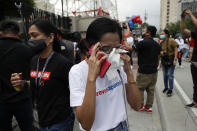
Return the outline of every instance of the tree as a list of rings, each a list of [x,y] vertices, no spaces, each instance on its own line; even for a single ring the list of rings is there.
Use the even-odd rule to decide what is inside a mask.
[[[168,24],[166,27],[169,31],[170,32],[170,36],[171,34],[173,38],[177,33],[180,33],[180,21],[177,22]],[[189,30],[193,31],[195,29],[194,25],[191,20],[191,19],[187,17],[185,21],[186,26]],[[194,13],[194,15],[197,19],[197,13]]]
[[[179,21],[175,23],[171,23],[166,26],[166,27],[169,31],[171,36],[173,37],[178,33],[180,33],[180,21]]]
[[[141,26],[142,30],[143,29],[149,26],[149,24],[147,23],[143,23]]]
[[[20,2],[22,3],[22,7],[23,13],[24,15],[28,15],[29,14],[26,14],[30,12],[26,11],[26,9],[30,9],[30,8],[34,7],[35,3],[34,4],[34,0],[1,0],[0,5],[0,12],[1,12],[0,16],[0,20],[2,20],[6,18],[7,17],[20,17],[20,16],[17,9],[15,5],[15,2]]]

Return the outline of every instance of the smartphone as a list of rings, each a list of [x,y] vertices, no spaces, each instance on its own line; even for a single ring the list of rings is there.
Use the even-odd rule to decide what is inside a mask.
[[[105,74],[111,65],[111,62],[106,58],[101,64],[101,66],[99,74],[100,78],[103,78]],[[92,50],[94,46],[95,45],[92,45],[89,51],[89,55],[91,55]],[[102,56],[98,59],[100,59],[104,56]]]

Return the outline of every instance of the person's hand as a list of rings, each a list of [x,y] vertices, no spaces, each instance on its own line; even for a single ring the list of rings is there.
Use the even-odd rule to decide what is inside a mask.
[[[24,83],[22,79],[22,73],[15,73],[11,74],[11,79],[10,80],[12,85],[16,90],[16,88],[20,88],[24,87]]]
[[[91,55],[88,60],[87,62],[89,67],[89,78],[91,78],[91,80],[95,81],[97,77],[98,76],[100,71],[101,63],[107,58],[104,52],[100,51],[99,52],[100,45],[99,41],[97,44],[95,44],[94,48],[92,50]]]
[[[192,12],[188,9],[187,8],[184,12],[186,13],[184,14],[191,16],[192,14]]]
[[[176,66],[176,60],[174,60],[173,63],[174,66]]]
[[[125,72],[129,72],[127,71],[131,70],[130,59],[130,58],[127,54],[123,53],[122,54],[121,52],[120,57],[124,62],[124,66],[123,67]]]

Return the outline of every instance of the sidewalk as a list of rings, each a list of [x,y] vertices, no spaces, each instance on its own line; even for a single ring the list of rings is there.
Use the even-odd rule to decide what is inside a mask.
[[[145,112],[137,112],[132,109],[128,106],[127,105],[128,109],[127,107],[128,112],[129,128],[130,131],[162,131],[159,112],[158,109],[158,107],[156,97],[155,95],[154,103],[152,109],[153,109],[153,113],[152,114]],[[135,77],[136,77],[137,70],[133,70]],[[136,65],[134,63],[134,69],[137,69]],[[146,98],[146,94],[145,92],[144,98]]]
[[[172,97],[167,97],[166,94],[163,94],[162,91],[164,87],[163,82],[163,78],[161,70],[160,72],[159,70],[158,77],[156,91],[155,90],[156,98],[158,103],[158,107],[160,115],[162,128],[162,131],[195,131],[197,130],[197,126],[194,121],[190,116],[187,110],[181,100],[176,91],[177,91],[177,85],[175,84],[173,93]]]

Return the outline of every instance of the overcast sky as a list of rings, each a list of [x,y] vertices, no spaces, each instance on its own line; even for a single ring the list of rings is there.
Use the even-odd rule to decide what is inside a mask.
[[[144,18],[145,10],[146,10],[148,18],[147,20],[148,24],[153,25],[155,25],[158,29],[159,31],[160,17],[160,0],[117,0],[118,10],[119,18],[121,21],[125,20],[126,17],[131,17],[133,15],[140,15],[144,23]],[[60,7],[58,8],[61,9],[61,0],[49,0],[52,1],[58,1],[56,7]]]
[[[130,17],[133,15],[140,15],[144,23],[144,18],[145,10],[146,10],[148,18],[147,20],[148,24],[152,25],[156,25],[159,31],[160,17],[160,0],[117,0],[118,9],[119,19],[124,21],[127,16]]]

